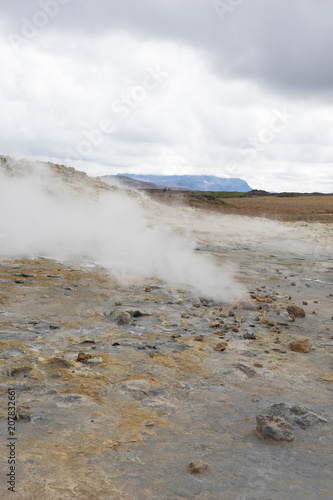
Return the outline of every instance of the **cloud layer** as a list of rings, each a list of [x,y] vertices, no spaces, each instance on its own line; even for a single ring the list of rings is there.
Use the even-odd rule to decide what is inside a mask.
[[[75,0],[19,0],[6,5],[0,17],[0,63],[5,72],[0,84],[0,153],[42,159],[52,158],[93,174],[125,172],[176,174],[206,174],[243,177],[252,187],[271,190],[333,191],[332,104],[333,69],[330,59],[333,36],[330,24],[333,13],[333,3],[327,0],[269,0],[141,0],[137,1]]]

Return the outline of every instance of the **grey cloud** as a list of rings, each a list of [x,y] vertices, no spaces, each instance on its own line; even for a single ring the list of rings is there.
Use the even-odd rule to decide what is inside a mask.
[[[142,0],[138,1],[128,0],[30,0],[7,3],[2,16],[8,20],[7,28],[22,29],[22,16],[31,20],[45,2],[65,2],[60,8],[58,16],[50,21],[46,29],[60,32],[65,36],[72,38],[83,36],[97,36],[114,31],[122,31],[129,32],[143,41],[153,39],[181,42],[202,50],[217,72],[225,77],[238,77],[256,80],[281,91],[292,93],[296,91],[312,93],[333,91],[333,67],[330,61],[333,43],[333,33],[331,22],[333,15],[333,3],[329,0],[253,0]]]

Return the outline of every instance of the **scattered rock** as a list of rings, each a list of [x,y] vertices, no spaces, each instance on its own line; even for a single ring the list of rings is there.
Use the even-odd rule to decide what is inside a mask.
[[[49,327],[52,331],[53,330],[60,329],[60,326],[55,324],[50,324]]]
[[[254,364],[255,367],[263,367],[263,363],[260,361],[255,361]]]
[[[110,312],[110,316],[113,320],[117,322],[118,326],[119,325],[129,324],[131,320],[131,316],[128,312],[124,311],[118,311],[114,310]]]
[[[279,417],[284,419],[293,425],[297,425],[303,428],[309,427],[320,422],[325,423],[329,421],[318,413],[313,410],[307,408],[300,405],[290,405],[283,403],[279,403],[271,406],[267,411],[267,415],[275,417]]]
[[[151,287],[147,286],[146,288],[145,286],[145,292],[151,292],[152,291]]]
[[[84,363],[88,361],[87,360],[92,358],[92,355],[90,354],[86,354],[82,352],[81,351],[78,355],[77,359],[76,361]]]
[[[14,419],[19,422],[30,422],[31,420],[31,415],[27,413],[17,413]]]
[[[134,310],[132,311],[126,311],[133,317],[135,317],[133,318],[149,315],[146,313],[144,313],[139,310]]]
[[[253,334],[247,333],[243,335],[243,338],[246,339],[252,340],[256,340],[257,338],[255,334]]]
[[[201,460],[194,460],[196,461],[192,461],[189,465],[189,469],[191,473],[200,474],[207,470],[208,466],[209,465],[205,462]]]
[[[256,428],[257,433],[264,439],[268,438],[277,441],[286,441],[290,442],[295,438],[293,430],[293,426],[283,418],[276,416],[264,415],[256,416],[257,427]]]
[[[288,317],[289,322],[295,322],[295,315],[294,314],[290,314]]]
[[[292,351],[300,353],[308,353],[310,349],[309,347],[309,343],[308,339],[303,339],[305,340],[300,340],[294,341],[290,343],[290,347]]]
[[[248,378],[252,378],[256,376],[258,376],[257,375],[256,371],[249,367],[240,363],[236,364],[235,363],[234,367],[244,373]]]
[[[197,341],[201,342],[204,341],[204,336],[202,335],[198,335],[194,337],[194,340]]]
[[[293,314],[296,317],[305,317],[305,312],[303,308],[296,306],[288,306],[287,309],[288,314],[291,315]]]
[[[209,306],[209,307],[213,307],[215,304],[214,300],[210,298],[206,297],[198,297],[202,305]]]
[[[115,301],[115,306],[121,306],[122,304],[122,302],[120,301]]]
[[[181,317],[182,315],[182,318],[187,318],[185,319],[189,318],[189,314],[185,313],[182,313]]]
[[[228,344],[225,342],[221,342],[216,345],[215,350],[221,352],[226,350]]]
[[[14,369],[10,370],[10,376],[16,378],[24,378],[28,376],[28,374],[33,370],[31,369],[33,368],[24,366],[25,367],[12,368]]]
[[[178,333],[174,333],[176,334],[172,334],[171,337],[175,339],[178,338],[180,338],[182,336]]]
[[[259,302],[264,302],[264,299],[259,296],[259,295],[255,293],[251,293],[250,295],[252,299],[254,299],[258,301]]]
[[[264,323],[271,327],[274,326],[274,322],[273,322],[266,316],[265,315],[262,319],[262,323]]]

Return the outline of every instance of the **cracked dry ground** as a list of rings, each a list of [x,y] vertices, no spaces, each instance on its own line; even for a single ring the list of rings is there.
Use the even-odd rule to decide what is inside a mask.
[[[0,261],[1,379],[2,454],[1,471],[1,498],[12,498],[5,485],[8,468],[5,447],[7,436],[7,389],[15,387],[17,403],[17,499],[226,499],[327,500],[332,492],[332,353],[333,339],[332,302],[332,262],[292,258],[284,254],[269,255],[233,249],[229,251],[240,266],[238,278],[248,289],[248,300],[238,304],[217,303],[153,279],[126,286],[118,283],[101,267],[61,263],[48,259],[21,259]],[[298,403],[324,414],[328,421],[305,429],[296,428],[294,442],[281,444],[259,439],[255,432],[255,418],[273,403]],[[311,352],[304,354],[291,351],[289,342],[309,338]],[[198,476],[189,472],[188,463],[196,459],[204,460],[210,467]],[[307,316],[290,321],[286,309],[291,303],[303,307]],[[76,361],[80,352],[93,356],[84,362]],[[228,347],[220,353],[214,347],[224,341]],[[222,262],[227,256],[227,251],[214,257]],[[244,339],[246,333],[254,335],[255,339]]]

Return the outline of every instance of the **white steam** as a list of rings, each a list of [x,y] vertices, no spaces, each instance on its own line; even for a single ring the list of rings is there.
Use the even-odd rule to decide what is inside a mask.
[[[173,234],[171,228],[152,222],[153,217],[146,213],[140,203],[140,197],[134,198],[120,192],[108,191],[94,198],[77,193],[61,182],[43,165],[42,171],[40,166],[35,166],[29,176],[9,177],[0,172],[0,257],[29,257],[46,256],[63,260],[76,258],[80,260],[89,259],[108,268],[110,272],[124,280],[140,277],[149,277],[154,276],[170,283],[191,286],[205,295],[227,300],[241,296],[241,287],[232,277],[232,268],[218,266],[207,256],[195,253],[195,241]]]

